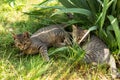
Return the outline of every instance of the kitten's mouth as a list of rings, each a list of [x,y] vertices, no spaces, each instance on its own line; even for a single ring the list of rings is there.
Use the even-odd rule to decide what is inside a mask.
[[[24,48],[20,48],[20,50],[24,50]]]
[[[30,47],[24,47],[23,50],[26,50]]]
[[[23,48],[23,50],[25,50],[29,49],[29,48],[31,44],[28,46]]]
[[[23,47],[19,49],[23,51],[25,50],[29,48],[30,47]]]

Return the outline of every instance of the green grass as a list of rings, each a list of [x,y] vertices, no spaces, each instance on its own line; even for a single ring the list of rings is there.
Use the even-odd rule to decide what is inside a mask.
[[[48,17],[52,14],[52,11],[48,10],[42,11],[38,17],[34,16],[33,14],[30,16],[23,13],[24,12],[31,10],[33,10],[33,6],[32,8],[31,4],[37,4],[40,2],[37,0],[16,0],[14,5],[13,6],[15,7],[11,7],[10,4],[12,5],[13,3],[8,2],[4,2],[8,0],[2,0],[4,1],[0,1],[0,8],[1,6],[0,11],[0,80],[102,80],[110,80],[109,72],[108,74],[105,67],[104,68],[100,66],[99,68],[99,65],[96,69],[94,66],[83,64],[79,62],[79,59],[75,53],[78,53],[76,50],[79,50],[79,53],[81,52],[80,49],[76,48],[77,47],[71,48],[67,51],[60,50],[62,51],[56,52],[50,56],[51,59],[49,63],[44,62],[39,54],[35,55],[27,55],[19,57],[16,57],[15,55],[20,53],[18,49],[14,46],[13,40],[11,32],[17,33],[21,33],[27,31],[28,31],[32,34],[33,33],[38,29],[45,26],[46,25],[52,24],[60,20],[62,20],[62,18],[55,17],[54,19]],[[52,48],[49,50],[49,54],[53,52],[56,49]]]

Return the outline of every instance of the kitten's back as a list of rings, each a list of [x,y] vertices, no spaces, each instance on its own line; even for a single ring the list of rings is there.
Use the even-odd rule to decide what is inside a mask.
[[[85,59],[87,63],[95,62],[98,63],[102,63],[106,61],[109,57],[110,53],[109,50],[104,42],[96,36],[92,35],[90,38],[90,40],[82,46],[83,50],[87,51],[86,52]]]
[[[42,42],[47,44],[48,45],[52,45],[58,42],[63,42],[65,38],[68,38],[69,36],[67,32],[63,29],[65,27],[61,24],[57,24],[59,25],[51,25],[40,29],[31,36],[31,40],[32,39],[38,38],[37,39],[42,41]],[[68,41],[70,41],[69,39]]]
[[[113,56],[111,55],[109,50],[105,43],[100,39],[96,36],[93,35],[89,38],[91,39],[87,42],[86,40],[86,44],[85,42],[82,47],[83,49],[83,51],[84,49],[86,53],[83,61],[85,61],[87,63],[104,64],[105,63],[109,65],[110,67],[111,74],[112,78],[120,78],[120,74],[117,70],[115,60]],[[74,37],[78,39],[79,36],[78,35],[74,35],[73,39]],[[79,31],[78,33],[75,34],[78,34],[79,33],[80,35]],[[77,41],[76,43],[78,43]]]

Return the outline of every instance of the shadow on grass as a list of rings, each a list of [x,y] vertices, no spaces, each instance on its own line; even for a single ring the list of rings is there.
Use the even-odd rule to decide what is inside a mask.
[[[51,61],[47,63],[44,62],[39,54],[35,55],[27,55],[20,57],[16,57],[15,55],[20,53],[18,49],[16,49],[15,45],[14,45],[12,36],[11,31],[15,33],[20,33],[25,32],[27,31],[31,33],[31,34],[38,30],[39,28],[44,27],[51,24],[54,24],[62,22],[66,22],[67,20],[64,15],[51,17],[49,16],[51,15],[53,11],[49,10],[50,11],[46,11],[42,10],[44,11],[40,11],[36,16],[33,11],[32,14],[29,15],[25,14],[21,14],[23,15],[18,17],[24,18],[21,20],[17,19],[13,22],[9,19],[10,20],[6,19],[11,17],[10,16],[6,17],[7,16],[1,16],[0,26],[2,26],[5,30],[3,33],[1,30],[0,35],[0,79],[11,80],[18,79],[18,80],[22,79],[27,80],[36,80],[34,79],[45,80],[47,79],[52,80],[57,80],[55,79],[62,80],[70,80],[68,79],[74,80],[83,78],[84,79],[87,75],[89,79],[95,79],[91,77],[97,72],[93,71],[93,72],[85,67],[83,66],[76,67],[78,66],[76,65],[72,65],[71,61],[63,59],[60,57],[56,55],[51,57]],[[100,74],[96,74],[96,78],[96,79],[100,79],[101,76],[99,77],[97,77]],[[100,75],[101,75],[103,76],[102,72]],[[69,67],[74,66],[71,68]],[[53,58],[55,59],[52,59]],[[74,67],[76,68],[73,68]]]
[[[33,80],[35,79],[42,78],[42,76],[48,74],[47,72],[52,71],[52,70],[48,70],[52,68],[53,70],[53,72],[55,68],[53,69],[53,64],[54,60],[51,60],[51,62],[47,63],[44,62],[39,54],[35,55],[27,55],[20,57],[16,57],[15,55],[20,53],[20,51],[15,47],[11,32],[18,33],[26,32],[27,30],[31,34],[38,30],[39,28],[44,27],[47,25],[59,23],[60,18],[56,18],[55,20],[49,17],[51,15],[51,11],[44,11],[39,15],[30,15],[24,14],[21,16],[18,17],[22,17],[24,18],[20,20],[15,17],[17,19],[13,21],[12,21],[10,17],[11,15],[13,16],[14,14],[11,14],[7,16],[4,15],[8,12],[4,12],[4,14],[0,16],[1,17],[0,21],[0,25],[3,29],[4,27],[4,31],[1,31],[0,29],[0,79],[6,79],[4,80],[12,79],[10,80],[17,79],[29,79]],[[54,65],[59,65],[62,63],[55,62]],[[29,19],[24,19],[25,17]],[[66,63],[64,61],[64,60],[62,62]],[[45,14],[48,13],[50,14]],[[56,69],[58,69],[57,67]],[[51,74],[53,74],[52,72]]]

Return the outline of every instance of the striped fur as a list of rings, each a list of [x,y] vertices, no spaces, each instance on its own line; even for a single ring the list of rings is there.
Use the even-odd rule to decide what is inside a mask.
[[[69,35],[65,30],[64,30],[62,25],[53,25],[49,26],[42,28],[37,31],[36,31],[30,38],[28,33],[18,34],[17,35],[13,35],[15,44],[16,46],[17,47],[24,52],[21,54],[30,54],[41,53],[42,56],[44,60],[49,61],[48,53],[47,52],[48,48],[52,46],[59,47],[63,46],[68,45],[70,44]]]
[[[81,45],[83,46],[81,46],[83,50],[85,50],[86,53],[83,61],[85,61],[87,63],[104,64],[105,63],[109,65],[110,66],[111,74],[112,78],[120,77],[120,75],[117,71],[115,60],[113,56],[111,55],[109,50],[105,43],[100,39],[96,36],[92,35],[90,38],[90,39],[87,43],[87,41],[83,44]],[[76,43],[78,43],[80,39],[85,35],[83,33],[82,35],[80,34],[85,32],[85,31],[78,28],[76,27],[78,26],[73,26],[77,28],[73,28],[73,30],[72,34],[74,35],[73,38],[76,38]],[[78,30],[75,30],[76,29]]]

